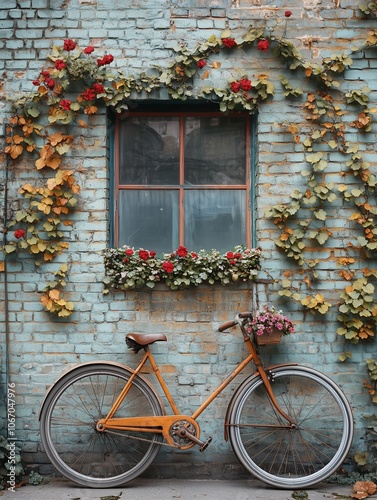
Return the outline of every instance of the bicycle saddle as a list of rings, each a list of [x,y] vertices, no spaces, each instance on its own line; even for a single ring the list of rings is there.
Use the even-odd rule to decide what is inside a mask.
[[[144,347],[152,344],[157,341],[167,341],[167,337],[163,334],[126,334],[126,343],[129,349],[133,349],[136,354]]]

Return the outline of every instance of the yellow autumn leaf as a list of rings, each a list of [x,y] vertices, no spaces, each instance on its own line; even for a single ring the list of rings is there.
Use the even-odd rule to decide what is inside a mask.
[[[57,185],[57,183],[56,178],[52,178],[48,179],[46,183],[49,190],[52,191]]]
[[[70,145],[66,143],[61,144],[56,146],[56,151],[61,155],[65,154],[66,153],[70,150]]]
[[[20,190],[20,193],[24,193],[25,191],[30,193],[34,193],[35,190],[34,189],[32,185],[28,183],[24,185],[23,185]]]
[[[58,301],[60,298],[60,291],[56,289],[53,289],[49,291],[48,294],[51,300]]]
[[[47,294],[45,294],[41,296],[40,300],[43,306],[46,307],[49,302],[52,302],[49,299]]]
[[[13,145],[9,147],[7,147],[5,148],[5,152],[10,154],[11,158],[13,159],[17,159],[22,153],[24,148],[20,145]]]
[[[56,170],[59,166],[61,162],[61,160],[59,157],[55,156],[53,157],[48,159],[45,164],[54,170]]]
[[[52,146],[56,146],[58,143],[62,142],[62,141],[64,138],[63,134],[60,132],[56,132],[58,133],[53,134],[48,137],[49,141],[50,142]]]
[[[40,252],[37,244],[32,245],[30,247],[30,251],[35,254],[38,254]]]
[[[40,159],[36,160],[35,165],[37,169],[38,170],[39,170],[43,169],[46,165],[46,163],[44,159],[42,158],[38,158]]]

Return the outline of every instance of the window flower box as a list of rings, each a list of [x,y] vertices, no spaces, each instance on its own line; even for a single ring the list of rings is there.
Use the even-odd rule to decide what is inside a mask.
[[[109,249],[104,250],[105,277],[103,281],[105,286],[104,293],[108,293],[112,289],[125,290],[145,287],[154,288],[157,283],[163,283],[172,290],[180,289],[191,286],[220,283],[224,285],[237,282],[246,282],[255,278],[260,268],[260,261],[261,253],[260,249],[248,249],[240,245],[235,247],[233,251],[229,251],[222,255],[218,250],[193,252],[188,251],[185,247],[181,246],[174,252],[157,257],[155,252],[143,249],[136,249],[126,246],[121,248]]]

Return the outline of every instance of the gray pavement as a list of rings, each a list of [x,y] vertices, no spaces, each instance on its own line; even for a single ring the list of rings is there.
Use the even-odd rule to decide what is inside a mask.
[[[139,478],[122,487],[107,489],[90,489],[77,486],[67,480],[51,478],[47,483],[34,486],[28,485],[17,488],[15,492],[5,490],[0,493],[1,500],[147,500],[194,500],[198,499],[209,500],[303,500],[350,499],[354,492],[352,486],[343,486],[325,483],[321,483],[314,488],[303,491],[277,490],[268,487],[256,480],[211,480],[147,479]],[[368,496],[368,500],[376,499],[377,495]]]

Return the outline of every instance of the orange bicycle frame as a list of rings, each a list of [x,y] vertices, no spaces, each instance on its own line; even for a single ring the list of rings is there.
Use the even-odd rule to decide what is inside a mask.
[[[169,445],[177,447],[170,435],[170,427],[178,420],[184,420],[190,423],[196,429],[195,437],[191,436],[190,439],[198,444],[202,444],[199,439],[200,435],[200,429],[196,420],[203,412],[248,364],[253,361],[256,367],[256,371],[261,377],[269,397],[275,408],[290,425],[294,422],[280,408],[275,398],[267,372],[263,367],[259,356],[248,335],[244,335],[244,339],[248,348],[249,354],[246,359],[240,362],[237,366],[226,378],[211,394],[191,416],[180,414],[179,410],[162,376],[158,366],[148,346],[144,347],[145,353],[143,357],[120,393],[106,417],[98,421],[97,426],[97,431],[114,430],[131,431],[143,433],[148,433],[152,432],[162,434]],[[114,416],[131,388],[134,379],[140,372],[148,359],[150,364],[162,390],[166,397],[173,412],[173,415],[128,417],[116,418]]]

